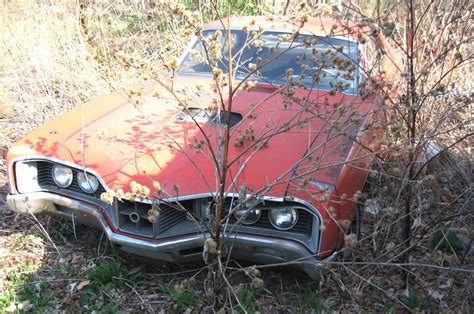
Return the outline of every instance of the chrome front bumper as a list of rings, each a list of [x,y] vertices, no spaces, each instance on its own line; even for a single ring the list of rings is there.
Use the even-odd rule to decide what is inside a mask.
[[[103,230],[107,235],[108,239],[124,251],[160,260],[166,262],[187,262],[195,260],[202,260],[202,249],[205,238],[210,235],[201,233],[157,240],[148,240],[115,232],[108,224],[106,219],[97,205],[46,192],[31,193],[7,196],[7,203],[12,211],[25,214],[37,214],[44,213],[62,216],[78,222],[93,226]],[[265,264],[284,263],[299,267],[314,279],[319,278],[324,264],[331,262],[335,259],[337,252],[323,260],[318,260],[301,244],[293,241],[256,235],[239,233],[226,237],[224,249],[231,249],[231,257]]]

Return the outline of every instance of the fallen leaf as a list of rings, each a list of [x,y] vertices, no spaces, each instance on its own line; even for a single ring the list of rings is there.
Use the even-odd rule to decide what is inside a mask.
[[[72,295],[77,285],[77,282],[74,282],[68,285],[70,295],[71,293]]]
[[[422,224],[421,217],[418,217],[413,220],[413,225],[412,223],[411,229],[416,229],[420,227],[421,225],[422,227]]]
[[[5,312],[10,313],[12,313],[16,311],[17,309],[17,308],[14,302],[12,300],[7,308],[5,308]]]
[[[38,238],[34,238],[32,241],[33,244],[38,245],[42,245],[44,244],[42,239]]]
[[[85,280],[87,281],[83,281],[78,284],[76,288],[78,292],[79,291],[80,291],[91,283],[90,282],[89,280]]]
[[[444,296],[444,295],[435,290],[433,290],[430,288],[428,289],[428,293],[434,300],[438,300],[441,301]]]
[[[32,305],[29,300],[25,300],[18,304],[18,307],[17,305],[18,310],[26,311],[31,310],[33,306]]]

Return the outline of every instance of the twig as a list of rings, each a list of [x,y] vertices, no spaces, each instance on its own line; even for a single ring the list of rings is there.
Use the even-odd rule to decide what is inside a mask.
[[[387,297],[396,301],[406,309],[411,312],[412,312],[412,309],[411,309],[403,302],[399,299],[394,296],[384,289],[380,287],[376,284],[371,281],[366,279],[349,268],[345,266],[344,267],[345,269],[363,281],[379,290],[384,293]]]
[[[50,237],[48,233],[44,228],[37,218],[33,213],[28,205],[26,207],[29,213],[33,218],[37,224],[38,227],[43,234],[48,240],[50,242],[57,252],[60,258],[62,258],[62,256],[59,250],[53,241]]]
[[[223,268],[222,262],[220,258],[216,259],[218,260],[219,266],[221,269],[222,276],[224,280],[228,286],[228,288],[232,293],[239,306],[246,314],[248,313],[241,303],[231,284],[229,282],[225,274],[225,268]]]
[[[146,303],[144,300],[136,290],[136,289],[129,284],[125,281],[123,281],[125,285],[129,287],[137,296],[139,298],[143,305],[147,306],[151,311],[152,313],[156,313],[155,312],[150,304]],[[114,277],[112,278],[119,279],[119,280],[124,278],[120,278]]]

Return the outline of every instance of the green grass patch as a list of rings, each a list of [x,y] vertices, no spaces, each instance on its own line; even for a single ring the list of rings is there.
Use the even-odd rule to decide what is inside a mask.
[[[20,301],[28,300],[33,305],[33,309],[37,311],[44,310],[50,308],[50,301],[53,299],[50,293],[46,292],[50,284],[45,283],[41,283],[38,290],[35,284],[28,284],[24,286],[18,293]]]
[[[196,305],[198,302],[198,298],[196,292],[194,288],[194,280],[185,280],[179,284],[175,285],[173,289],[161,282],[158,286],[158,290],[166,294],[175,301],[178,310],[183,311],[187,309],[192,306]]]
[[[176,291],[172,290],[170,293],[170,297],[174,299],[179,310],[184,310],[192,306],[197,304],[197,297],[192,287],[188,287],[186,290],[182,291]]]
[[[454,253],[458,254],[462,253],[463,249],[462,243],[459,240],[457,236],[454,232],[447,230],[447,228],[442,228],[433,232],[431,238],[427,241],[428,247],[432,250],[437,249],[449,254],[453,254]]]
[[[122,281],[126,276],[127,272],[126,267],[119,262],[115,260],[107,260],[95,267],[88,270],[88,276],[92,287],[103,287],[108,288],[119,287],[123,285]]]
[[[422,310],[427,309],[429,305],[426,300],[418,295],[414,290],[410,289],[408,291],[408,295],[403,298],[402,302],[412,310]]]
[[[36,312],[42,312],[50,308],[51,294],[47,292],[48,284],[46,283],[37,284],[32,282],[35,278],[34,273],[39,269],[38,265],[31,264],[27,261],[25,261],[9,276],[5,282],[5,284],[8,288],[0,294],[0,313],[5,312],[12,302],[16,305],[24,301],[29,301],[32,306],[32,310]]]
[[[285,303],[296,307],[300,309],[311,310],[312,313],[320,313],[324,312],[328,310],[324,305],[317,292],[311,288],[307,288],[300,291],[292,292],[287,292],[280,295],[277,297]]]
[[[11,302],[18,303],[18,297],[14,288],[8,288],[0,294],[0,313],[4,313],[6,308],[10,305]]]
[[[241,287],[237,293],[237,297],[238,297],[240,303],[248,313],[253,313],[260,312],[260,310],[255,302],[257,296],[263,291],[263,287],[260,287],[256,288],[252,286],[241,286]]]
[[[96,310],[100,313],[119,313],[123,312],[119,303],[109,299],[107,296],[110,291],[119,291],[124,289],[128,289],[128,286],[134,287],[142,274],[141,268],[137,267],[129,269],[125,265],[114,259],[109,259],[104,261],[99,265],[88,270],[87,273],[90,284],[80,295],[79,304],[87,310]]]
[[[88,270],[88,276],[91,283],[95,283],[104,285],[109,284],[122,284],[124,280],[131,282],[135,282],[142,273],[141,267],[136,267],[130,269],[118,261],[116,260],[107,260],[99,265],[95,267]]]

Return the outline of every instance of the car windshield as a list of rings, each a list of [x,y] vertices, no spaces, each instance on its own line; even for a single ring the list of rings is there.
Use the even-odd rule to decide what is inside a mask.
[[[301,34],[295,38],[291,33],[271,31],[261,33],[232,30],[230,42],[232,46],[233,70],[236,79],[254,81],[278,85],[287,84],[299,84],[309,88],[336,90],[351,94],[356,94],[358,90],[359,72],[357,42],[346,39]],[[220,30],[204,30],[202,40],[194,39],[181,64],[178,75],[212,75],[212,68],[218,67],[223,73],[228,73],[228,45],[227,34]],[[217,38],[217,49],[209,44],[212,38]]]

